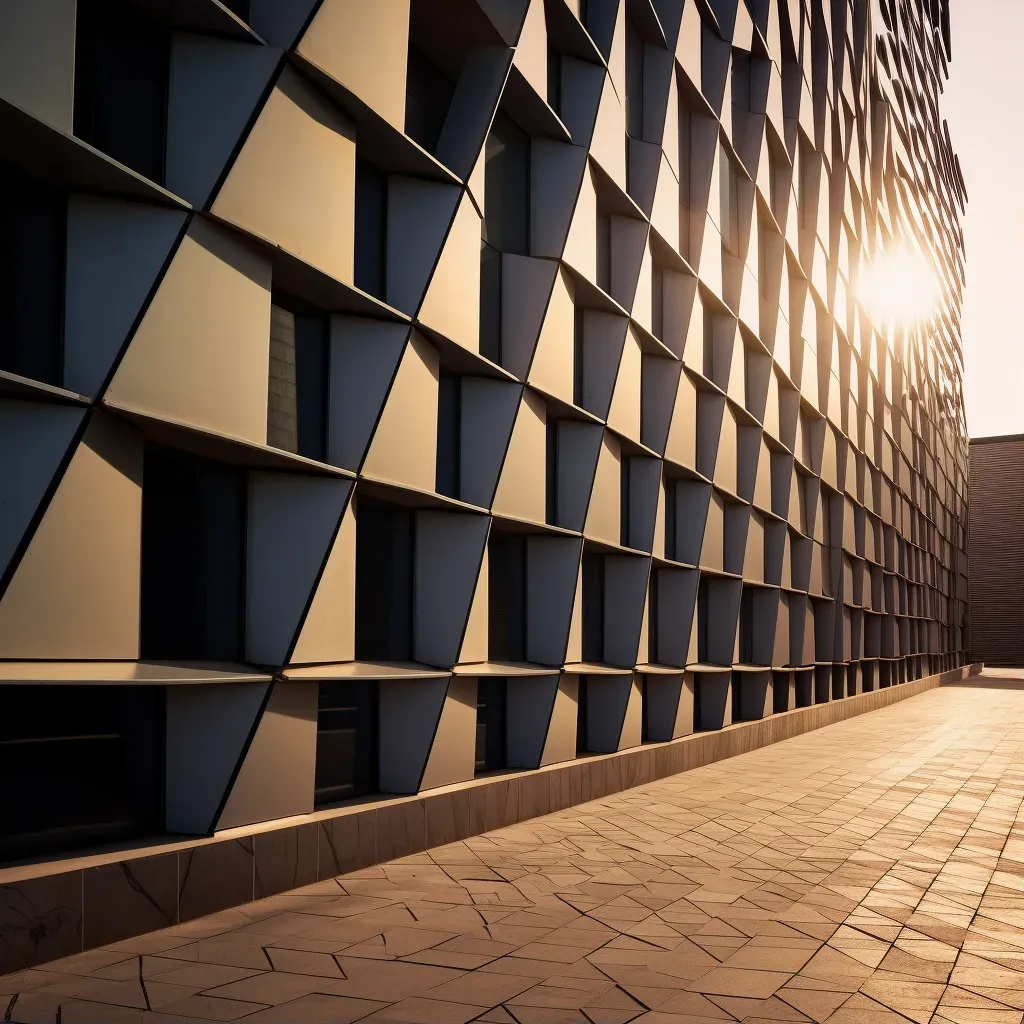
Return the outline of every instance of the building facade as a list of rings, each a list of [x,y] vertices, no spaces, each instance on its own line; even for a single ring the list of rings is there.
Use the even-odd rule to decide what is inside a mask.
[[[1024,435],[971,438],[969,463],[970,468],[969,553],[970,577],[970,651],[974,660],[998,666],[1024,666]]]
[[[946,0],[365,0],[39,0],[0,5],[0,290],[0,860],[45,862],[112,844],[143,846],[282,820],[323,820],[351,806],[710,731],[952,670],[965,663],[967,454],[960,381],[963,180],[939,109],[949,50]],[[898,244],[923,253],[938,281],[928,316],[904,325],[866,310],[855,289],[861,269]]]

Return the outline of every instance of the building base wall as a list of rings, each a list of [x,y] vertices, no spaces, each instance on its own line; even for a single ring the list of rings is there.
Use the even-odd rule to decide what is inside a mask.
[[[983,665],[976,663],[924,678],[672,740],[554,764],[530,772],[506,772],[413,796],[368,801],[290,819],[223,831],[205,839],[153,843],[90,856],[22,865],[0,870],[0,975],[196,918],[379,863],[504,827],[770,745],[895,703],[936,687],[979,674]]]

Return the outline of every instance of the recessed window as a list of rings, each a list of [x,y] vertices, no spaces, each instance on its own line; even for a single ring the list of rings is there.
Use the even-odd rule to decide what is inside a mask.
[[[148,446],[145,453],[143,484],[141,599],[141,650],[144,658],[183,660],[240,661],[243,653],[243,597],[246,502],[246,477],[243,470],[158,446]]]
[[[0,686],[0,777],[13,781],[0,789],[0,859],[9,860],[53,854],[68,849],[123,841],[138,836],[159,834],[163,829],[163,775],[164,691],[163,687],[72,686]]]
[[[326,459],[326,432],[327,410],[329,324],[327,314],[295,298],[275,292],[271,308],[270,360],[268,388],[268,445],[320,461]]]
[[[436,491],[458,499],[460,488],[462,378],[448,372],[441,372],[439,379],[436,478]]]
[[[320,806],[378,791],[378,682],[361,680],[355,681],[321,683],[319,688],[315,780],[315,805]]]
[[[414,541],[414,511],[408,508],[359,496],[356,512],[356,623],[355,652],[358,659],[376,661],[407,661],[412,659],[413,559]]]
[[[477,712],[475,762],[476,774],[504,769],[507,765],[506,746],[506,721],[507,683],[504,678],[480,678],[477,687]]]
[[[529,254],[529,186],[530,138],[500,109],[495,116],[485,144],[484,223],[484,237],[486,242],[501,252],[525,255]]]
[[[385,299],[386,287],[387,179],[387,175],[360,156],[356,163],[355,208],[355,255],[354,280],[357,287],[381,300]]]
[[[164,153],[170,46],[170,33],[144,18],[133,5],[119,0],[78,0],[75,55],[74,133],[82,140],[153,181],[163,182]]]
[[[435,152],[441,135],[455,89],[454,84],[422,50],[414,44],[410,44],[407,71],[406,102],[406,134],[431,154]]]
[[[582,561],[583,614],[582,633],[583,660],[592,663],[601,663],[604,659],[605,604],[605,559],[603,555],[593,552],[585,552]]]
[[[0,369],[44,383],[60,385],[67,211],[66,197],[13,174],[0,172],[0,306],[3,310],[3,323],[0,329]]]
[[[489,659],[493,661],[509,661],[518,662],[526,660],[526,592],[527,536],[492,530],[488,543],[489,629]]]

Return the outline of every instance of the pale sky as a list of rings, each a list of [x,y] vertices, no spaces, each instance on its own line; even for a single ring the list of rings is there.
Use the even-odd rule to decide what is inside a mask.
[[[971,437],[1024,433],[1024,150],[1024,120],[1022,116],[1020,42],[1024,37],[1024,0],[951,0],[952,59],[946,93],[940,100],[941,114],[948,120],[953,145],[959,155],[969,197],[964,227],[967,251],[967,285],[963,324],[967,426]]]

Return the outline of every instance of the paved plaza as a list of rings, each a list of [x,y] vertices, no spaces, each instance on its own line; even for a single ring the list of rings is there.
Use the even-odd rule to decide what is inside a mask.
[[[1021,1024],[1024,1013],[1024,677],[1006,672],[943,688],[789,741],[581,806],[0,979],[0,1019],[18,1022],[226,1021],[436,1024],[586,1024],[806,1021],[857,1024],[907,1021],[965,1024]]]

